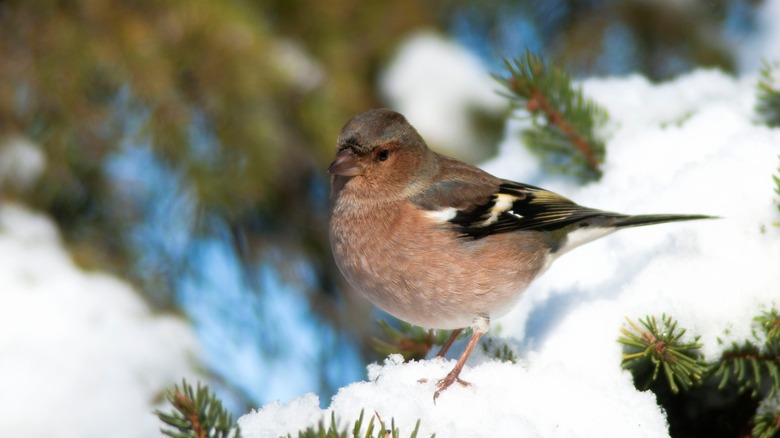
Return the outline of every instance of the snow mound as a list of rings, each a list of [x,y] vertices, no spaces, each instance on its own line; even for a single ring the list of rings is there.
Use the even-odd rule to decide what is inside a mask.
[[[186,323],[178,318],[153,314],[130,285],[109,275],[84,271],[75,265],[63,247],[55,226],[45,217],[13,204],[3,204],[0,208],[0,413],[0,437],[157,437],[162,424],[152,412],[165,401],[163,390],[180,381],[181,377],[194,377],[198,347],[194,334]]]

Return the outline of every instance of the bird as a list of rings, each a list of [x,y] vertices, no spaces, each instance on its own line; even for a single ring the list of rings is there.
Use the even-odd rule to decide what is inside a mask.
[[[465,328],[472,328],[472,336],[452,370],[436,384],[434,399],[456,382],[464,386],[471,384],[459,377],[471,352],[489,328],[490,320],[507,313],[531,284],[559,257],[574,248],[624,228],[670,222],[712,218],[706,215],[661,214],[627,215],[581,206],[563,196],[541,188],[496,177],[476,167],[433,151],[402,114],[388,109],[378,108],[358,113],[346,123],[338,136],[336,154],[328,168],[331,178],[329,217],[329,237],[335,262],[348,283],[379,308],[403,321],[429,329],[454,330],[436,357],[442,357]]]

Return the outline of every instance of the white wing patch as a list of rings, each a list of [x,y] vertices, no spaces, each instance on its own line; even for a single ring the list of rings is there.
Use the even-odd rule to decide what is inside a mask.
[[[513,207],[514,203],[518,198],[513,195],[500,193],[495,195],[495,201],[493,206],[483,214],[481,215],[480,220],[475,226],[480,227],[487,227],[497,222],[500,218],[502,214],[507,213],[518,219],[524,219],[523,215],[514,212]],[[429,211],[425,212],[426,216],[437,223],[445,223],[450,221],[456,217],[459,212],[456,208],[451,207],[445,209]]]
[[[514,202],[518,199],[514,196],[505,194],[497,194],[494,206],[489,211],[489,215],[481,224],[481,226],[488,226],[498,221],[500,215],[507,212],[518,218],[523,218],[523,216],[516,213],[512,210]]]
[[[458,210],[452,207],[441,210],[426,211],[425,215],[437,223],[445,223],[449,221],[454,218],[457,214]]]

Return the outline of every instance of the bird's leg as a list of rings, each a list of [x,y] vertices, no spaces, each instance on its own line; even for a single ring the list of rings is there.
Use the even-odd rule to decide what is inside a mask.
[[[463,327],[452,331],[451,335],[443,345],[442,347],[435,357],[438,358],[443,358],[447,352],[454,342],[463,331]]]
[[[441,392],[447,389],[456,381],[465,387],[471,384],[460,379],[459,375],[469,356],[481,337],[486,333],[489,325],[489,319],[486,317],[479,317],[474,323],[472,327],[473,331],[473,335],[468,344],[465,350],[450,373],[442,379],[436,384],[437,390],[434,394],[434,403],[435,403]]]

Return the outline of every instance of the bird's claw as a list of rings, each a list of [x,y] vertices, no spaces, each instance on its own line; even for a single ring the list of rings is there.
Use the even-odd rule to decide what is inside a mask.
[[[458,374],[453,373],[451,372],[444,378],[440,380],[436,383],[437,390],[434,394],[434,403],[435,403],[440,394],[454,383],[456,382],[460,384],[461,386],[466,387],[471,385],[470,383],[459,378]]]

